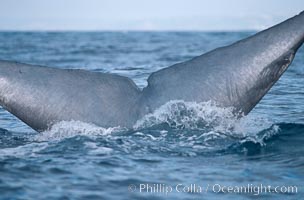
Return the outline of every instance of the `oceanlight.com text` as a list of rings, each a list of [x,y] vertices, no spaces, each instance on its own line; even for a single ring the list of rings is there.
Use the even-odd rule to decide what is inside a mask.
[[[147,193],[154,194],[161,194],[168,195],[171,193],[187,193],[200,194],[212,192],[212,193],[216,193],[245,194],[250,194],[256,196],[262,194],[273,194],[277,193],[284,194],[298,194],[298,186],[291,186],[279,185],[275,186],[273,185],[255,184],[239,185],[231,186],[233,185],[213,184],[177,184],[173,185],[157,183],[142,183],[136,185],[131,183],[128,187],[129,192]]]

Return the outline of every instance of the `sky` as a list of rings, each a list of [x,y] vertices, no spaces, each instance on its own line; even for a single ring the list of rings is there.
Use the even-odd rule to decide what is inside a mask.
[[[0,30],[10,30],[65,31],[69,30],[88,31],[123,31],[134,30],[157,31],[175,30],[180,31],[197,31],[248,30],[260,30],[268,27],[295,15],[304,10],[304,0],[0,0]]]

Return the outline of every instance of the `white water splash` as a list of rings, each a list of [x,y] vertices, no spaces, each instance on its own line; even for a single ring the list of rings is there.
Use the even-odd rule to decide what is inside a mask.
[[[145,116],[141,119],[137,121],[133,128],[135,131],[147,129],[156,125],[163,124],[167,124],[170,128],[180,130],[191,130],[200,131],[200,135],[206,140],[217,138],[222,138],[228,136],[238,138],[243,138],[248,136],[253,137],[261,131],[271,127],[273,123],[264,117],[258,116],[252,114],[239,118],[233,113],[233,107],[223,108],[210,101],[201,103],[180,101],[181,100],[175,101],[170,101],[159,108],[152,113]],[[36,136],[35,141],[61,140],[79,135],[90,136],[108,136],[114,133],[125,131],[128,129],[119,127],[104,128],[91,124],[78,121],[63,121],[56,124],[50,129]],[[186,135],[181,136],[186,138]]]
[[[125,129],[118,127],[103,128],[96,125],[79,121],[61,121],[61,122],[54,124],[50,130],[45,131],[40,134],[38,134],[34,140],[38,141],[61,140],[65,138],[68,138],[73,137],[79,135],[89,136],[108,135],[115,132],[119,132],[125,130]]]
[[[217,135],[221,134],[241,137],[252,136],[265,129],[269,128],[273,123],[264,117],[252,115],[253,114],[239,118],[233,113],[234,109],[233,107],[229,107],[225,108],[217,106],[216,104],[210,101],[198,103],[194,102],[187,102],[179,100],[170,101],[159,108],[152,113],[145,116],[136,122],[133,129],[141,129],[164,123],[175,129],[181,129],[200,130],[205,131],[205,135]]]
[[[110,145],[104,145],[89,141],[84,142],[84,148],[88,150],[88,154],[95,156],[113,154],[115,148],[128,153],[136,151],[141,152],[153,150],[153,151],[172,152],[179,152],[188,156],[193,156],[197,153],[225,148],[235,142],[246,142],[250,141],[264,145],[264,139],[278,133],[278,127],[273,125],[271,121],[266,118],[259,115],[251,114],[238,119],[233,113],[233,108],[222,108],[217,106],[211,102],[198,103],[179,101],[171,101],[161,107],[151,114],[149,114],[135,124],[133,132],[126,134],[120,134],[128,129],[118,127],[106,128],[101,127],[91,124],[78,121],[63,121],[56,124],[49,130],[36,135],[31,140],[33,143],[11,148],[0,149],[0,154],[4,156],[22,157],[27,156],[31,157],[36,156],[42,151],[52,145],[56,146],[58,141],[80,135],[89,137],[94,139],[99,136],[106,140]],[[166,123],[170,129],[164,130],[153,126]],[[116,138],[123,140],[122,144],[117,144]],[[113,133],[120,133],[114,136]]]
[[[154,111],[154,112],[145,116],[141,119],[137,121],[134,127],[135,129],[147,127],[152,126],[163,123],[167,123],[170,127],[175,128],[198,129],[200,123],[203,122],[205,126],[209,126],[218,121],[222,121],[223,117],[229,119],[237,118],[232,114],[233,108],[222,108],[217,106],[213,103],[211,101],[198,103],[194,102],[187,102],[179,100],[173,100],[175,101],[170,101]]]

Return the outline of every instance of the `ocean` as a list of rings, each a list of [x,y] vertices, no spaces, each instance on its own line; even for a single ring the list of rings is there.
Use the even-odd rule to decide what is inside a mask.
[[[10,200],[39,199],[43,200],[62,199],[185,199],[301,199],[304,195],[304,85],[304,49],[301,48],[287,71],[254,109],[245,117],[238,119],[233,116],[229,110],[216,107],[208,102],[198,103],[177,101],[164,105],[154,113],[139,121],[133,130],[128,130],[121,127],[106,128],[77,121],[61,122],[48,131],[37,133],[5,110],[0,108],[0,199]],[[132,78],[140,88],[146,87],[148,76],[153,72],[176,63],[185,61],[213,49],[252,35],[255,32],[0,32],[0,59],[61,68],[82,69],[98,72],[118,74]]]

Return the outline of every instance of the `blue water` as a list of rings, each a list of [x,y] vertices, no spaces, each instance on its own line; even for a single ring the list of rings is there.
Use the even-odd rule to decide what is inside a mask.
[[[0,112],[0,199],[160,199],[302,199],[304,194],[304,105],[304,48],[298,52],[294,61],[287,71],[251,113],[242,119],[235,119],[228,109],[220,109],[209,103],[171,102],[138,122],[134,131],[115,127],[107,129],[79,122],[63,122],[55,125],[51,130],[38,134],[2,108]],[[0,37],[0,59],[64,68],[84,69],[99,72],[114,73],[130,77],[141,87],[146,86],[146,80],[150,73],[178,62],[184,61],[220,46],[226,45],[253,34],[252,32],[83,32],[49,33],[45,32],[1,32]],[[220,193],[218,185],[229,187],[253,186],[251,192],[228,192],[224,189]],[[260,184],[272,186],[270,190],[258,192]],[[293,191],[286,189],[290,186],[296,186]]]

